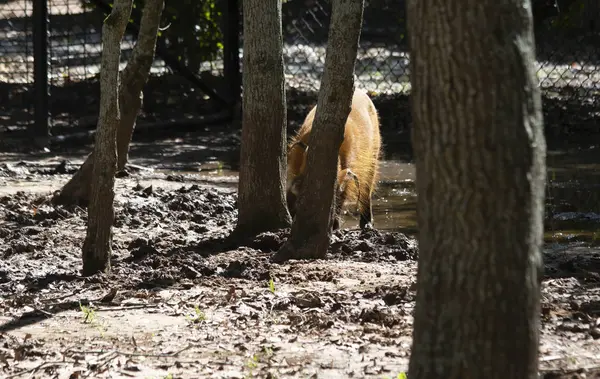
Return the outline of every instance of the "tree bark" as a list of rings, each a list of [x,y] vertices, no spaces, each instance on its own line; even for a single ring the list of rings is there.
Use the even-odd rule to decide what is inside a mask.
[[[244,0],[243,5],[244,49],[243,62],[243,96],[242,135],[238,192],[238,221],[231,239],[243,239],[264,231],[273,230],[290,226],[291,220],[285,201],[286,149],[286,114],[284,70],[282,48],[281,0]]]
[[[146,0],[143,10],[136,44],[129,61],[123,71],[121,84],[119,90],[119,101],[121,112],[121,121],[117,141],[117,151],[118,155],[117,166],[118,171],[124,170],[128,157],[129,146],[138,116],[142,105],[143,95],[143,88],[147,81],[154,58],[158,31],[164,6],[164,0]]]
[[[90,203],[88,209],[88,221],[86,237],[83,246],[83,275],[92,275],[101,271],[106,272],[110,270],[110,263],[112,232],[112,226],[114,218],[114,184],[117,158],[116,145],[116,135],[120,120],[119,105],[119,64],[121,52],[120,45],[131,12],[133,0],[115,0],[111,13],[104,21],[102,36],[102,51],[100,81],[100,110],[94,152],[94,158],[92,167]]]
[[[147,0],[143,9],[137,41],[127,65],[121,74],[121,79],[119,87],[119,107],[121,111],[121,117],[117,135],[117,171],[124,171],[128,158],[129,147],[135,126],[142,104],[143,95],[142,90],[148,78],[154,57],[158,30],[164,5],[164,0]],[[75,204],[83,206],[87,206],[90,198],[92,170],[94,158],[93,151],[86,159],[80,168],[53,199],[54,203],[69,204]]]
[[[319,95],[313,127],[311,132],[308,152],[305,185],[297,200],[296,214],[289,239],[272,258],[276,263],[289,259],[311,259],[324,257],[330,242],[331,228],[333,224],[336,206],[334,196],[338,165],[338,153],[344,137],[345,123],[350,112],[354,87],[354,70],[362,24],[364,0],[334,0],[332,4],[332,15],[326,52],[325,68]]]
[[[416,162],[416,181],[418,196],[419,257],[413,343],[408,375],[409,379],[468,378],[504,379],[509,378],[537,378],[541,271],[542,267],[541,249],[543,230],[546,143],[544,138],[540,96],[534,66],[534,43],[530,0],[461,0],[450,2],[427,0],[409,0],[407,5],[411,55],[412,109],[414,123],[412,139]]]

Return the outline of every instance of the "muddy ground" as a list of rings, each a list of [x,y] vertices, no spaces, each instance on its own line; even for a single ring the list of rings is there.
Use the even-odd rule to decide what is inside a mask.
[[[111,274],[86,278],[80,277],[80,249],[85,233],[86,213],[85,209],[50,205],[51,192],[61,187],[77,167],[78,160],[71,164],[37,163],[32,160],[18,164],[0,164],[0,378],[394,378],[406,369],[410,353],[417,247],[413,237],[387,230],[362,232],[351,228],[338,232],[325,260],[271,264],[269,258],[285,240],[287,231],[261,234],[250,244],[225,252],[217,242],[232,230],[236,217],[235,176],[212,175],[219,167],[199,173],[175,174],[131,166],[129,176],[117,179],[116,216]],[[600,250],[584,242],[569,245],[547,244],[544,253],[546,278],[543,282],[541,378],[600,377]]]

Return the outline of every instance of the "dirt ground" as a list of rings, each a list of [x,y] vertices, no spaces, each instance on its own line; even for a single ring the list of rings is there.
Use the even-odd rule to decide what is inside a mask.
[[[52,191],[61,187],[78,166],[31,162],[9,165],[0,163],[0,377],[11,378],[395,378],[407,369],[411,340],[417,246],[414,238],[392,231],[367,231],[346,229],[337,233],[326,259],[309,262],[293,261],[282,265],[269,263],[269,257],[285,240],[287,231],[263,234],[247,245],[228,252],[218,242],[232,230],[236,216],[235,176],[202,174],[175,175],[131,167],[130,176],[117,179],[116,214],[111,275],[81,278],[80,250],[85,233],[86,211],[76,207],[53,206],[48,202]],[[543,285],[540,378],[600,378],[600,250],[584,243],[546,245],[544,253],[546,276]]]

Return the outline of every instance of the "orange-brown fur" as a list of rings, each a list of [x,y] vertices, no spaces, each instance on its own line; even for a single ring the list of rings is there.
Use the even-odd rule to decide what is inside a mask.
[[[381,147],[381,140],[377,110],[366,92],[362,90],[356,90],[353,96],[351,109],[345,127],[344,139],[340,147],[338,157],[338,169],[336,191],[338,206],[337,213],[341,212],[341,208],[344,204],[358,204],[358,210],[361,216],[360,224],[361,228],[372,226],[372,218],[371,197],[376,188]],[[295,213],[295,198],[299,193],[305,173],[307,151],[310,133],[316,112],[316,104],[308,114],[296,135],[292,137],[288,147],[288,158],[287,184],[288,204],[293,217]],[[339,220],[333,227],[339,227]]]

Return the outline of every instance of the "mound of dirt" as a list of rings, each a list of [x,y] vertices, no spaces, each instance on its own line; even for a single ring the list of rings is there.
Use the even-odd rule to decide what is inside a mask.
[[[254,280],[269,280],[271,265],[268,258],[287,240],[289,229],[260,234],[246,246],[239,246],[237,250],[245,252],[245,258],[221,264],[209,264],[206,258],[223,252],[223,239],[233,230],[237,213],[236,206],[237,196],[232,190],[202,187],[197,185],[185,186],[172,190],[137,185],[117,201],[113,247],[112,272],[107,279],[128,288],[157,286],[175,283],[183,279],[194,281],[213,276]],[[85,232],[87,212],[80,208],[52,204],[47,196],[37,196],[19,192],[14,195],[0,198],[0,216],[5,222],[0,228],[0,250],[3,266],[0,270],[0,281],[11,285],[1,287],[0,294],[8,294],[24,285],[34,292],[50,285],[53,281],[78,278],[80,266],[80,249]],[[403,234],[369,230],[341,230],[335,232],[326,259],[341,259],[362,262],[397,262],[417,259],[416,242]]]
[[[343,229],[335,232],[325,259],[271,264],[270,258],[288,238],[289,229],[262,233],[243,246],[228,247],[225,240],[234,227],[237,214],[235,190],[165,181],[158,187],[137,185],[135,177],[118,180],[111,273],[84,278],[80,275],[82,243],[85,236],[87,212],[81,208],[50,204],[50,197],[20,192],[0,197],[0,321],[0,373],[8,375],[34,375],[38,377],[73,377],[84,376],[107,378],[126,372],[141,376],[237,378],[254,377],[359,377],[370,378],[393,377],[406,369],[410,353],[418,248],[415,240],[399,232]],[[597,341],[600,337],[598,278],[600,255],[584,245],[565,249],[545,249],[546,276],[542,289],[541,362],[545,374],[586,366],[599,352]]]

